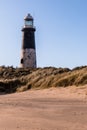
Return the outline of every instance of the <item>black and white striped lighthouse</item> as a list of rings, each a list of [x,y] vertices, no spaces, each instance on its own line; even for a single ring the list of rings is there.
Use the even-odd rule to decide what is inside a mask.
[[[23,34],[22,39],[22,45],[21,54],[20,67],[25,68],[36,68],[36,56],[35,41],[35,30],[36,30],[33,24],[34,24],[33,20],[34,21],[32,16],[29,14],[24,18],[24,21],[25,23],[23,28],[22,29]]]

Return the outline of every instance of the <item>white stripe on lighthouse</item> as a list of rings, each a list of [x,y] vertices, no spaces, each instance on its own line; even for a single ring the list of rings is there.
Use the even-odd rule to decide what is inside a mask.
[[[35,49],[30,49],[32,48],[28,49],[29,48],[25,49],[22,49],[21,55],[22,53],[21,58],[22,60],[23,58],[23,64],[22,62],[21,67],[25,67],[24,68],[28,67],[32,68],[36,68],[36,54]]]

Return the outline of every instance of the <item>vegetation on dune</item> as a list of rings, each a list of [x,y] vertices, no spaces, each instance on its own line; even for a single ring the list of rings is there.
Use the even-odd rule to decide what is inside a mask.
[[[53,87],[65,87],[73,85],[80,86],[78,85],[83,85],[87,84],[87,66],[85,66],[77,67],[71,70],[67,68],[60,68],[50,67],[40,68],[32,69],[28,68],[24,69],[25,68],[20,68],[6,67],[2,66],[1,68],[0,66],[0,92],[6,93],[19,92],[27,90],[32,88],[33,89],[41,89]]]

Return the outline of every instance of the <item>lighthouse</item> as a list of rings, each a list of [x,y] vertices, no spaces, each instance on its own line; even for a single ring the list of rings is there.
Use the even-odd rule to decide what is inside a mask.
[[[34,26],[34,21],[33,17],[29,14],[24,18],[24,25],[22,29],[22,35],[23,33],[22,37],[22,41],[21,56],[20,63],[20,67],[25,68],[36,68],[36,56],[35,41],[35,32],[36,30]]]

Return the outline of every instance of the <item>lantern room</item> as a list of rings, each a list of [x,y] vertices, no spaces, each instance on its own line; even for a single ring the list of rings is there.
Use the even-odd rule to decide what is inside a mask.
[[[25,22],[25,27],[33,27],[33,17],[29,14],[24,18]]]

